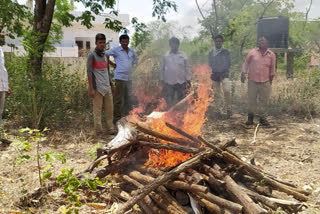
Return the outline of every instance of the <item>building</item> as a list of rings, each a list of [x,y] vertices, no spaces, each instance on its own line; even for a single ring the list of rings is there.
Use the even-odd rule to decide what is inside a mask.
[[[116,16],[109,14],[103,14],[96,16],[94,21],[92,21],[93,27],[89,29],[77,22],[73,22],[71,27],[63,27],[63,38],[60,44],[55,44],[56,49],[55,52],[47,53],[46,52],[45,56],[50,57],[77,57],[86,56],[88,52],[92,51],[95,46],[95,35],[98,33],[105,33],[107,41],[111,47],[117,46],[118,44],[119,33],[113,31],[105,28],[104,22],[106,17],[119,20],[122,24],[123,27],[127,27],[130,23],[128,14],[120,14]],[[20,41],[22,38],[11,39],[6,36],[6,44],[3,48],[4,52],[13,52],[17,55],[24,55],[25,53],[24,49]],[[77,17],[77,16],[81,16],[82,12],[73,11],[72,14]],[[14,44],[17,48],[10,47]]]

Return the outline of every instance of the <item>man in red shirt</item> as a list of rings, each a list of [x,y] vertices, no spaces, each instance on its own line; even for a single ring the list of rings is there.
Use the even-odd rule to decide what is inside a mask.
[[[266,38],[262,36],[258,40],[258,48],[252,49],[248,54],[242,66],[241,81],[243,84],[246,80],[246,76],[248,76],[248,120],[245,125],[253,125],[254,113],[258,114],[260,118],[259,123],[264,126],[270,126],[270,125],[266,118],[267,107],[270,95],[271,95],[271,87],[272,81],[275,75],[275,65],[276,60],[275,55],[268,47],[268,42]]]

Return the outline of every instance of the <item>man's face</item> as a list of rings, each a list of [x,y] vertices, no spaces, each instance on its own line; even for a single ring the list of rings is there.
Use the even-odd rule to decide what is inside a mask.
[[[101,52],[105,50],[106,46],[106,40],[97,40],[96,43],[96,47],[100,52],[101,50]]]
[[[217,38],[216,40],[215,38],[215,46],[218,50],[219,49],[222,47],[223,41],[221,38]]]
[[[268,42],[266,38],[264,37],[260,37],[258,40],[258,46],[259,48],[264,49],[268,48]]]
[[[121,39],[120,42],[122,48],[124,49],[128,49],[129,41],[129,39]]]
[[[178,51],[179,47],[179,43],[175,42],[170,42],[170,45],[169,43],[171,50],[171,52],[176,53]]]

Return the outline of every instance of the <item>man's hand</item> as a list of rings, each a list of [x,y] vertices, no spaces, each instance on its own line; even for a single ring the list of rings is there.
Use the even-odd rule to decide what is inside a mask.
[[[7,95],[10,96],[11,94],[11,90],[12,89],[8,88]]]
[[[110,85],[111,89],[112,95],[115,96],[115,88],[114,84],[112,84]]]
[[[241,82],[244,83],[245,83],[246,79],[246,77],[245,73],[241,73]]]
[[[95,89],[90,89],[89,88],[88,93],[91,98],[94,98],[95,97],[95,93],[96,93]]]
[[[114,68],[116,68],[116,64],[114,62],[110,61],[109,60],[109,64]]]

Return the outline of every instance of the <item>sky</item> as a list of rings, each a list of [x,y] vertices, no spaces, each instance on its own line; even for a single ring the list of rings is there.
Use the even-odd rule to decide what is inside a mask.
[[[195,33],[201,28],[197,21],[201,17],[196,5],[195,0],[174,0],[178,7],[178,12],[171,11],[166,17],[168,21],[178,21],[179,25],[184,26],[189,25],[194,29],[190,30]],[[140,22],[147,23],[157,19],[152,17],[152,0],[117,0],[118,3],[116,8],[118,8],[121,13],[130,14],[130,19],[133,17],[137,17]],[[309,15],[310,18],[315,18],[319,17],[320,5],[320,0],[313,0],[313,3]],[[305,12],[307,7],[309,6],[310,0],[296,0],[296,10]],[[211,0],[198,0],[200,7],[209,7]]]
[[[179,23],[179,25],[184,26],[188,25],[194,28],[190,31],[195,33],[201,28],[197,21],[201,17],[198,10],[196,5],[195,0],[174,0],[178,7],[178,12],[171,11],[166,17],[168,21],[175,21]],[[133,16],[138,18],[139,22],[147,23],[157,19],[152,17],[152,4],[153,0],[116,0],[117,4],[116,8],[118,8],[120,13],[125,14],[129,14],[130,20]],[[320,16],[319,12],[320,10],[320,0],[313,0],[312,8],[309,13],[309,18],[316,18]],[[297,11],[304,11],[305,13],[307,7],[309,6],[310,0],[295,0],[296,8]],[[205,8],[206,6],[209,7],[211,0],[198,0],[200,7]],[[85,9],[81,3],[75,4],[77,10],[81,11]],[[21,3],[26,2],[26,0],[17,0]]]

